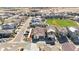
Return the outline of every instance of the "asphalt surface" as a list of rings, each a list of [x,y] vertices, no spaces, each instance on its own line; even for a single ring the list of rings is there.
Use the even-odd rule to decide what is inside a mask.
[[[25,22],[19,31],[16,35],[15,38],[10,42],[23,42],[24,37],[23,33],[24,34],[29,26],[30,20],[31,22],[31,17],[29,17]]]

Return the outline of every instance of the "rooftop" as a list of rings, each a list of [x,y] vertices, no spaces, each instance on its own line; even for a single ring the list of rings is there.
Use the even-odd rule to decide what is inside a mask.
[[[45,28],[39,27],[37,27],[33,29],[32,34],[38,36],[36,35],[41,36],[45,35]]]
[[[8,34],[9,33],[13,33],[13,30],[0,30],[0,33],[4,33]]]
[[[46,28],[48,33],[49,32],[55,32],[56,30],[57,29],[53,26],[48,26]]]
[[[57,30],[60,32],[67,33],[68,32],[66,28],[67,27],[57,27]]]
[[[76,28],[74,27],[69,27],[69,30],[73,32],[74,32],[79,29]]]

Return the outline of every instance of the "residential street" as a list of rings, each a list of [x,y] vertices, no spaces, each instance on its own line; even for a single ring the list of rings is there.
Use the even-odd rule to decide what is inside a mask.
[[[30,43],[29,43],[28,42],[26,43],[26,42],[23,41],[24,38],[24,35],[23,34],[27,30],[27,27],[29,26],[29,23],[32,18],[32,17],[30,17],[25,22],[22,27],[19,29],[19,32],[16,34],[15,38],[12,39],[10,42],[7,42],[7,43],[2,43],[0,45],[0,49],[4,51],[10,51],[11,50],[11,51],[14,51],[17,50],[18,48],[22,47],[22,48],[26,48],[27,47],[28,50],[30,46]],[[28,43],[28,44],[27,43]],[[4,48],[4,49],[3,49]]]

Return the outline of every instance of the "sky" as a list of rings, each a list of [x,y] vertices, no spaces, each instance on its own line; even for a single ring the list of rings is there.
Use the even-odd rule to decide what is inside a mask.
[[[0,0],[0,7],[78,7],[79,5],[79,1],[77,0]]]

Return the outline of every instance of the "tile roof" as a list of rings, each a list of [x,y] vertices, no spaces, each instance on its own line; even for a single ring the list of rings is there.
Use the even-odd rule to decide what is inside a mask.
[[[45,36],[45,29],[40,27],[37,27],[33,29],[32,34],[38,36]]]

